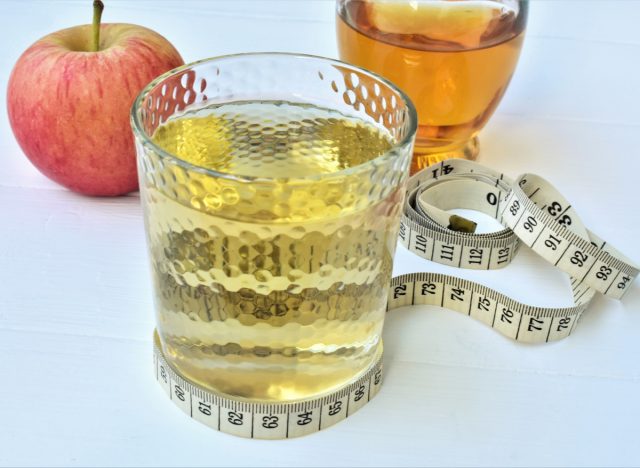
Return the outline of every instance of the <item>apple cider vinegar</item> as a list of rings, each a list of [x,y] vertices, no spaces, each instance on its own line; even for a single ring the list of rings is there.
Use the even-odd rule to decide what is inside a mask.
[[[167,360],[184,376],[207,388],[238,397],[270,401],[287,401],[315,396],[333,390],[365,372],[382,353],[381,333],[397,232],[397,221],[404,189],[397,181],[406,179],[406,169],[388,186],[396,186],[383,194],[368,178],[356,177],[357,166],[383,155],[394,145],[391,136],[376,126],[322,107],[279,101],[248,101],[203,107],[174,116],[154,130],[152,141],[202,177],[188,176],[183,167],[160,169],[153,184],[141,184],[156,294],[157,328]],[[251,181],[241,186],[221,177],[208,176],[207,170]]]
[[[475,158],[478,151],[476,135],[485,125],[497,107],[508,86],[515,69],[523,42],[528,9],[526,2],[511,0],[469,0],[465,1],[403,0],[338,0],[337,35],[340,55],[343,60],[379,73],[398,85],[411,97],[417,108],[419,123],[412,172],[451,157]]]

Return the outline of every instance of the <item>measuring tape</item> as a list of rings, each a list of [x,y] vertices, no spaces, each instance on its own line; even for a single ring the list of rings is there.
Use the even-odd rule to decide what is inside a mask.
[[[548,308],[527,305],[480,284],[452,276],[434,273],[417,273],[398,276],[391,279],[387,310],[409,305],[434,305],[458,311],[480,320],[504,335],[518,341],[533,343],[553,341],[568,336],[597,292],[618,300],[628,291],[639,270],[626,257],[586,228],[571,205],[551,184],[535,174],[524,174],[513,181],[502,174],[470,161],[453,159],[426,168],[409,179],[399,231],[399,242],[412,252],[428,260],[461,268],[490,270],[508,266],[522,243],[570,276],[574,305],[570,307]],[[258,403],[217,394],[189,382],[170,367],[163,355],[157,334],[153,353],[156,377],[172,400],[189,416],[217,430],[244,437],[268,439],[291,438],[315,432],[341,421],[359,409],[377,393],[381,385],[382,358],[357,379],[336,391],[316,399],[287,403]],[[493,217],[505,227],[502,231],[486,234],[473,234],[474,223],[449,213],[454,208],[477,210]]]

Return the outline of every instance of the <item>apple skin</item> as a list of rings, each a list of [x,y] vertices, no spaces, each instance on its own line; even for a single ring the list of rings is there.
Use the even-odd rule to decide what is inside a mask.
[[[138,186],[134,145],[129,116],[135,97],[155,77],[184,63],[181,56],[168,40],[152,30],[133,24],[102,24],[100,32],[100,50],[96,52],[89,51],[92,34],[92,25],[83,25],[61,30],[43,37],[27,49],[18,60],[10,76],[7,92],[7,104],[10,123],[18,143],[29,160],[46,176],[73,191],[91,196],[118,196],[137,190]]]

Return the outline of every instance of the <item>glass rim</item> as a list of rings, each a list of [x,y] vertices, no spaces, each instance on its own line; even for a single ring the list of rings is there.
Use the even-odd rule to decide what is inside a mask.
[[[188,63],[168,71],[155,78],[137,95],[130,112],[130,120],[134,135],[141,143],[163,159],[168,160],[189,171],[201,173],[212,177],[246,183],[251,182],[270,182],[281,180],[304,183],[309,181],[326,180],[335,177],[346,176],[363,172],[381,161],[389,158],[394,149],[410,144],[416,134],[418,125],[417,112],[411,99],[394,83],[374,72],[339,60],[315,55],[307,54],[283,52],[247,52],[210,57]],[[407,133],[399,142],[394,142],[391,148],[374,158],[360,164],[329,173],[312,174],[307,176],[285,177],[268,177],[244,175],[218,171],[185,161],[176,155],[163,149],[154,142],[144,129],[141,120],[142,103],[152,90],[168,78],[196,66],[204,64],[239,58],[268,57],[268,56],[320,61],[325,63],[339,65],[365,74],[390,88],[399,95],[407,109],[409,122],[409,128]]]

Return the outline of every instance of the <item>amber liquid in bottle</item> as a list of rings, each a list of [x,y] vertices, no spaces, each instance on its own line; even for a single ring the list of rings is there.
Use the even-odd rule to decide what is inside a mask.
[[[391,80],[407,93],[417,108],[419,125],[411,173],[436,162],[453,157],[474,159],[478,151],[476,135],[493,113],[505,92],[514,71],[522,45],[526,21],[526,7],[484,0],[463,2],[441,1],[427,1],[399,2],[354,0],[339,3],[337,22],[337,35],[341,58],[346,61],[371,70]]]

